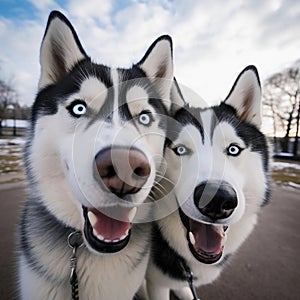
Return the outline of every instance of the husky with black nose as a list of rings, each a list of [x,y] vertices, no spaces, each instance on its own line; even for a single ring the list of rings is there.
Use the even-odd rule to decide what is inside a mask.
[[[70,274],[70,258],[73,250],[68,247],[68,235],[77,231],[82,237],[83,247],[77,249],[77,273],[79,285],[79,295],[81,299],[132,299],[143,280],[149,256],[150,244],[148,227],[135,223],[139,210],[155,182],[156,175],[161,166],[167,127],[166,117],[171,104],[169,94],[173,78],[172,43],[169,36],[162,36],[153,43],[141,60],[130,68],[113,68],[94,63],[85,52],[72,25],[60,12],[51,12],[40,50],[41,74],[36,98],[32,109],[31,128],[26,149],[26,169],[29,186],[27,200],[23,207],[19,228],[19,248],[20,252],[19,277],[21,299],[71,299]]]
[[[165,157],[168,165],[165,182],[172,183],[171,192],[163,199],[177,204],[178,209],[164,218],[156,222],[154,229],[151,261],[147,273],[147,286],[150,300],[169,299],[169,293],[172,288],[179,299],[194,299],[188,284],[188,278],[192,273],[195,286],[207,284],[215,280],[232,254],[239,248],[252,231],[257,219],[257,214],[268,199],[269,193],[268,164],[269,158],[266,138],[259,129],[261,125],[261,90],[257,69],[251,65],[241,72],[226,99],[218,106],[199,108],[186,105],[175,112],[173,124],[170,128]]]

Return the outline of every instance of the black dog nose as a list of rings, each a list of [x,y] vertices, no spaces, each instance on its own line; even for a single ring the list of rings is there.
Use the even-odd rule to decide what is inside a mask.
[[[128,194],[134,194],[139,191],[147,180],[151,172],[150,164],[144,153],[136,149],[120,148],[108,148],[101,151],[96,155],[95,160],[97,170],[105,186],[113,193],[117,195],[121,198]]]
[[[197,186],[194,192],[194,202],[196,206],[202,214],[214,220],[223,219],[229,217],[237,206],[238,205],[238,201],[236,193],[232,186],[226,182],[214,181],[211,182],[207,181]]]

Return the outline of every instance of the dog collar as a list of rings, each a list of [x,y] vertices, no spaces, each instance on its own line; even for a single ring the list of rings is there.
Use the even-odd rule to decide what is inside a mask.
[[[194,277],[192,272],[188,266],[185,262],[186,261],[180,260],[180,263],[182,267],[183,273],[186,278],[186,280],[188,283],[188,284],[193,296],[193,299],[191,300],[200,300],[200,298],[198,297],[196,289],[193,281]]]
[[[82,247],[84,245],[81,232],[77,231],[75,231],[70,234],[69,235],[67,239],[68,246],[72,249],[72,255],[70,259],[70,267],[71,271],[70,276],[70,280],[72,295],[72,300],[79,300],[79,294],[78,279],[76,271],[77,267],[77,258],[76,253],[77,249]]]

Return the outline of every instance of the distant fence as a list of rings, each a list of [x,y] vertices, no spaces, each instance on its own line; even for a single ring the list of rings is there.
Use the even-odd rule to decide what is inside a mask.
[[[3,120],[0,129],[0,136],[25,136],[28,128],[28,124],[29,124],[27,120],[21,120],[5,119],[7,120]]]

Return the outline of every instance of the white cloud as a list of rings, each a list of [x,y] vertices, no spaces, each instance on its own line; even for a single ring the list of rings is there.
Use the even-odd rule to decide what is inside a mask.
[[[70,1],[61,9],[54,0],[41,1],[30,0],[36,8],[38,19],[14,22],[0,16],[0,65],[6,77],[13,77],[22,102],[32,103],[36,90],[39,73],[38,57],[40,44],[47,20],[47,15],[51,9],[60,9],[65,13],[76,29],[87,53],[98,62],[112,65],[127,66],[140,60],[147,48],[161,34],[170,34],[174,41],[174,54],[176,75],[181,82],[193,89],[205,99],[211,101],[225,97],[237,75],[247,64],[256,64],[263,78],[299,58],[300,40],[299,28],[300,22],[300,3],[293,1],[270,0],[266,1],[216,1],[161,1],[156,0],[123,2],[122,7],[117,5],[117,1],[76,0]]]
[[[29,104],[32,103],[36,92],[37,82],[39,74],[38,55],[39,57],[39,43],[44,30],[43,26],[31,21],[25,21],[20,24],[16,24],[9,20],[0,18],[0,36],[1,44],[0,57],[1,59],[0,64],[2,73],[1,77],[11,81],[15,86],[21,102]]]
[[[71,2],[70,0],[66,10],[73,16],[76,18],[81,18],[85,21],[90,19],[94,19],[102,23],[107,24],[105,25],[110,24],[111,19],[110,16],[110,12],[111,14],[113,4],[111,0],[100,1],[90,0],[85,0],[84,3],[80,0],[72,0]]]
[[[35,9],[36,10],[32,12],[33,17],[33,19],[35,15],[37,15],[41,24],[44,22],[42,21],[46,22],[47,18],[48,15],[51,10],[58,10],[62,8],[57,4],[55,0],[42,0],[44,1],[36,0],[28,0],[26,1],[30,2]]]

